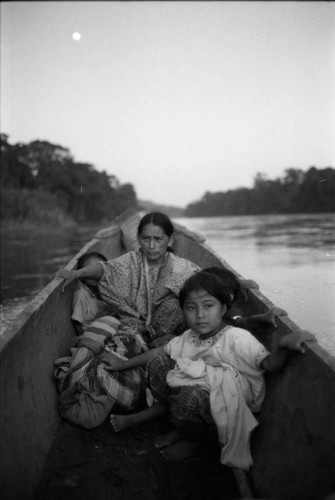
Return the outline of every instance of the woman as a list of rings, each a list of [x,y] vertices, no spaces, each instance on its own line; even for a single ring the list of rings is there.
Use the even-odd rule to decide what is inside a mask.
[[[76,279],[92,279],[97,281],[100,296],[110,309],[112,316],[100,318],[90,325],[79,339],[79,349],[66,374],[59,379],[60,403],[60,411],[63,417],[85,427],[95,427],[103,422],[112,408],[117,413],[135,409],[143,403],[144,380],[143,370],[137,369],[112,374],[106,370],[100,356],[104,349],[106,337],[110,339],[114,350],[120,355],[129,358],[144,350],[164,344],[175,335],[181,333],[185,327],[182,313],[178,301],[179,292],[186,279],[200,269],[195,264],[174,255],[172,250],[174,228],[169,218],[161,213],[153,212],[144,216],[139,223],[137,234],[139,246],[139,250],[130,252],[116,259],[71,271],[61,270],[56,273],[56,277],[64,279],[63,289]],[[58,368],[58,374],[63,371]]]

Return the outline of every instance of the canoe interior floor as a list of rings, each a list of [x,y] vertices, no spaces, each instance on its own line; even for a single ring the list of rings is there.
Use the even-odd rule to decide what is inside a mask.
[[[155,421],[118,433],[114,433],[108,421],[98,428],[86,430],[64,422],[48,459],[36,498],[38,500],[133,500],[228,500],[241,498],[231,469],[220,465],[218,449],[206,449],[193,458],[186,461],[170,462],[163,458],[153,445],[155,438],[167,431],[167,424],[163,421]]]

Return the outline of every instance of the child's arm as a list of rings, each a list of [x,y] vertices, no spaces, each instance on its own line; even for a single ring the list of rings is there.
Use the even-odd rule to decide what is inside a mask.
[[[94,265],[82,268],[83,269],[74,270],[70,271],[65,269],[58,270],[55,274],[55,278],[60,278],[64,280],[63,286],[62,287],[62,291],[73,281],[77,279],[83,279],[83,278],[96,280],[97,281],[102,277],[103,273],[103,266],[99,263]]]
[[[156,356],[165,355],[164,347],[158,347],[136,356],[128,360],[121,360],[118,356],[111,352],[107,353],[103,353],[101,357],[102,361],[109,364],[105,368],[110,371],[119,371],[137,367],[141,366],[145,364],[149,361]]]
[[[277,326],[276,319],[277,316],[281,316],[286,315],[287,317],[287,312],[281,308],[275,307],[270,308],[266,313],[250,316],[245,318],[241,317],[236,318],[235,325],[246,330],[251,330],[265,325],[263,324],[269,324],[275,327]]]
[[[298,352],[305,353],[305,350],[302,344],[309,341],[316,341],[315,337],[312,333],[305,331],[301,331],[292,333],[281,338],[277,346],[272,353],[263,360],[261,364],[261,368],[266,371],[275,372],[279,371],[283,368],[287,361],[288,357],[288,350],[297,350]]]

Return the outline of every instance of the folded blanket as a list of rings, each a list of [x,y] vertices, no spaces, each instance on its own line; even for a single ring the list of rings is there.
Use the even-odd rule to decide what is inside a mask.
[[[101,353],[105,350],[112,351],[121,358],[128,358],[145,351],[135,331],[126,330],[126,332],[115,329],[115,319],[111,317],[105,317],[95,321],[93,327],[89,327],[79,339],[78,344],[80,348],[71,348],[71,356],[61,358],[55,361],[55,375],[59,396],[58,404],[60,415],[73,423],[86,428],[92,428],[102,424],[112,409],[116,413],[126,413],[139,407],[145,399],[145,370],[141,368],[117,372],[106,371],[106,365],[101,359]],[[82,347],[86,347],[90,354],[77,365],[73,361]]]

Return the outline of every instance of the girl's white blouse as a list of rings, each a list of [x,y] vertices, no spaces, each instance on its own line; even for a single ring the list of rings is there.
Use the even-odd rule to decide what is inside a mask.
[[[184,334],[171,340],[164,348],[165,352],[175,361],[180,358],[184,358],[194,360],[202,359],[207,365],[218,366],[223,363],[229,364],[233,367],[245,378],[248,383],[252,396],[248,402],[252,411],[258,411],[263,401],[265,393],[263,371],[260,367],[261,362],[271,353],[248,331],[237,327],[230,326],[226,326],[213,337],[202,341],[200,336],[192,330],[187,330]]]

